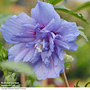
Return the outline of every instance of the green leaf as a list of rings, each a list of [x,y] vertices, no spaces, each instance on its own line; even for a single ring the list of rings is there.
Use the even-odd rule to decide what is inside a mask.
[[[69,63],[65,63],[65,68],[70,68],[71,66],[71,64]]]
[[[80,87],[78,85],[79,81],[79,79],[76,84],[76,87]]]
[[[90,1],[88,2],[86,2],[78,7],[72,10],[72,11],[77,12],[75,11],[79,11],[85,8],[90,7]]]
[[[80,30],[84,30],[85,29],[81,26],[78,26],[79,31]]]
[[[25,74],[30,76],[32,79],[36,79],[36,77],[30,66],[25,63],[21,62],[18,62],[16,63],[12,61],[8,61],[6,62],[2,62],[1,61],[0,66],[6,68],[7,69],[11,69],[17,71],[15,72],[25,73]]]
[[[90,85],[90,82],[88,82],[85,86],[86,88],[89,83]]]
[[[52,3],[50,4],[54,5],[59,3],[64,0],[46,0],[47,3]]]
[[[86,35],[84,34],[85,33],[79,30],[81,36],[83,36],[86,41],[89,42],[89,40],[88,40]]]
[[[4,20],[11,18],[11,16],[13,15],[9,14],[4,15],[0,14],[0,25],[6,21]]]
[[[2,43],[0,41],[0,51],[2,47]]]
[[[8,51],[3,47],[1,41],[0,43],[0,61],[5,60],[7,60],[8,56]]]
[[[65,64],[65,68],[70,68],[71,66],[71,62],[75,59],[73,57],[67,54],[65,54],[64,58]]]
[[[83,14],[79,14],[75,13],[69,9],[67,8],[63,5],[58,5],[54,7],[56,9],[54,10],[59,10],[65,12],[78,18],[89,25],[90,25],[87,21],[88,20],[84,19],[85,18],[81,15]]]

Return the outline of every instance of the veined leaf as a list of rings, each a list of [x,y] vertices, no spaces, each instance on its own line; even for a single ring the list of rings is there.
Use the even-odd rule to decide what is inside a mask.
[[[79,11],[85,8],[90,7],[90,1],[88,2],[87,2],[74,9],[71,11],[77,12],[75,11]]]
[[[2,62],[1,61],[0,66],[6,68],[7,69],[11,69],[17,72],[24,73],[27,75],[29,75],[32,79],[36,79],[36,77],[30,66],[25,63],[21,62],[18,62],[16,63],[12,61],[8,61],[6,62]]]
[[[46,0],[47,3],[52,3],[50,4],[54,5],[59,3],[64,0]]]
[[[88,40],[86,35],[84,34],[85,33],[79,30],[81,36],[83,36],[86,41],[89,42],[89,40]]]
[[[63,5],[58,5],[54,7],[56,9],[54,10],[59,10],[65,12],[78,18],[89,25],[89,24],[86,19],[83,19],[85,18],[81,15],[83,14],[79,14],[75,13],[69,9],[67,8]]]

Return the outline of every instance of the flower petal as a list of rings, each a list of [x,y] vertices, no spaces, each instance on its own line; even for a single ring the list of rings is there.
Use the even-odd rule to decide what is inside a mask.
[[[15,56],[16,56],[25,49],[25,45],[27,44],[23,43],[19,43],[21,44],[17,44],[13,46],[13,47],[8,50],[8,57],[9,61],[11,59],[11,60],[13,59],[14,61]],[[12,59],[11,58],[11,57],[14,57]]]
[[[58,64],[59,65],[55,67],[53,61],[53,59],[50,59],[50,65],[48,67],[41,62],[43,61],[40,60],[36,63],[33,65],[33,68],[37,77],[38,80],[43,80],[47,78],[56,78],[60,76],[58,75],[64,71],[64,62],[59,60]]]
[[[16,56],[15,57],[14,61],[18,62],[19,61],[23,60],[23,59],[29,51],[31,49],[28,48],[26,48]]]
[[[35,8],[34,7],[31,11],[31,17],[35,19],[41,26],[45,26],[54,18],[56,23],[58,23],[56,24],[60,23],[60,17],[54,9],[52,5],[51,4],[39,1],[38,2],[38,3]]]
[[[36,24],[35,20],[31,18],[27,15],[24,13],[22,13],[18,16],[15,15],[10,18],[12,19],[7,20],[5,25],[4,23],[1,27],[1,30],[0,30],[5,40],[9,43],[13,43],[14,44],[18,43],[17,41],[13,41],[12,42],[11,37],[17,33],[21,32],[22,31],[26,29],[20,25],[22,24],[20,23],[24,23],[22,22],[31,24],[36,25]]]
[[[62,20],[60,24],[60,28],[58,30],[54,31],[62,36],[61,40],[66,42],[75,41],[76,41],[76,37],[79,35],[79,31],[77,27],[76,23],[72,22],[68,22],[64,20]]]
[[[28,53],[26,55],[23,60],[23,62],[27,62],[31,60],[33,56],[35,49],[32,47],[30,47],[30,49]]]

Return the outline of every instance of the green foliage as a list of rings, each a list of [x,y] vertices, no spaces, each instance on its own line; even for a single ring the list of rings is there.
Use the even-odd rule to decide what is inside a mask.
[[[0,61],[3,61],[7,60],[8,56],[8,51],[3,47],[1,41],[0,43]]]
[[[84,30],[85,29],[81,26],[78,26],[79,31],[80,30]]]
[[[79,80],[78,80],[75,87],[81,87],[77,84],[79,83]],[[90,82],[86,83],[84,87],[85,87],[89,86],[87,85],[90,84]]]
[[[5,82],[16,82],[17,77],[16,79],[16,73],[9,72],[8,72],[6,77],[5,75]]]
[[[90,7],[90,1],[88,2],[87,2],[74,9],[73,10],[74,12],[82,10],[85,8]]]
[[[80,80],[78,80],[75,87],[80,87],[78,85],[79,81]]]
[[[90,82],[86,83],[85,87],[89,86],[87,85],[90,84]]]
[[[89,24],[85,18],[84,20],[84,16],[83,18],[82,14],[75,13],[69,9],[64,6],[65,5],[58,5],[54,7],[56,11],[57,10],[62,11],[67,13],[68,14],[72,15],[78,18],[89,25]]]
[[[74,59],[72,56],[65,54],[64,60],[65,62],[65,66],[66,70],[68,68],[70,68],[71,64],[71,63]]]
[[[81,36],[83,36],[86,41],[89,42],[89,39],[88,41],[86,34],[85,36],[84,32],[79,30]]]
[[[17,62],[10,61],[6,61],[8,62],[2,62],[1,61],[0,66],[7,69],[11,69],[15,71],[20,73],[24,73],[29,76],[33,79],[36,79],[36,77],[30,66],[25,63],[21,62],[15,63]]]
[[[62,1],[64,0],[46,0],[47,3],[51,3],[53,5],[57,4]]]
[[[5,21],[6,20],[10,18],[11,18],[11,16],[13,15],[9,14],[4,15],[0,14],[0,25],[4,23]]]

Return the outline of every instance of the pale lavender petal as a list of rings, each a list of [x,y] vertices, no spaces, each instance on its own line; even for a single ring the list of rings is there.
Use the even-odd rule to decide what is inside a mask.
[[[23,62],[27,62],[31,60],[33,57],[34,51],[35,51],[34,47],[30,47],[30,49],[28,53],[26,55],[23,60]]]
[[[16,56],[15,57],[14,61],[18,62],[19,61],[24,60],[22,59],[26,56],[30,49],[28,48],[26,48]]]
[[[14,44],[18,43],[17,41],[13,41],[12,42],[11,37],[17,33],[21,32],[22,31],[26,29],[22,27],[21,24],[21,23],[25,22],[23,23],[27,23],[31,24],[36,25],[36,24],[35,20],[30,17],[24,13],[22,13],[18,16],[15,16],[15,15],[10,18],[12,19],[7,20],[6,23],[1,25],[1,30],[0,30],[5,40],[9,43],[13,43]],[[7,33],[7,34],[6,35],[6,33]]]
[[[51,4],[39,1],[38,2],[38,3],[35,8],[34,7],[31,11],[31,17],[35,19],[39,24],[40,22],[40,25],[45,26],[54,18],[56,23],[59,24],[60,22],[60,17],[54,9],[52,5]]]

